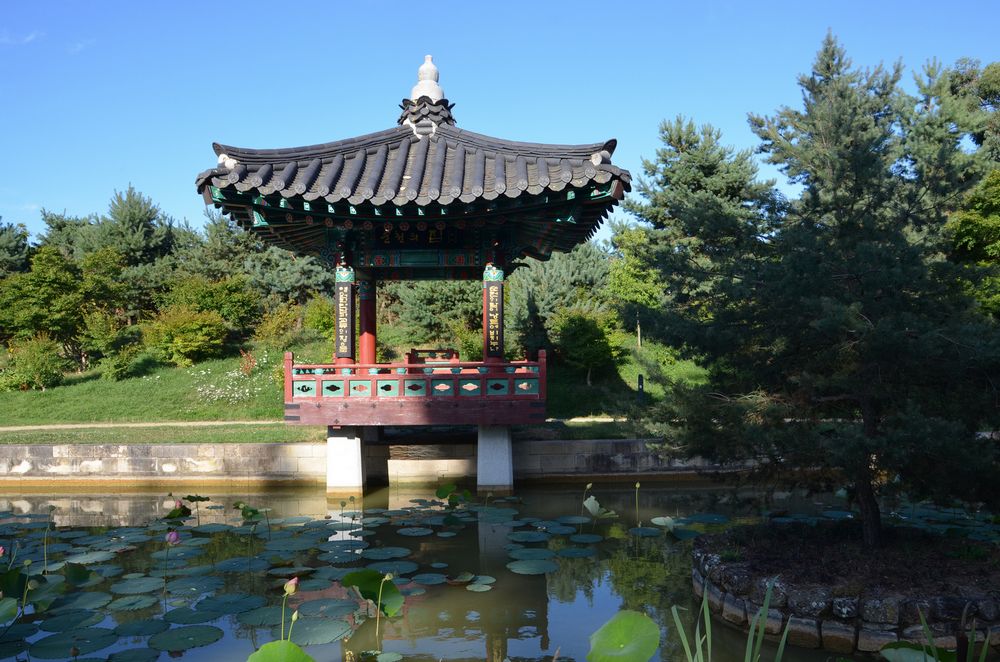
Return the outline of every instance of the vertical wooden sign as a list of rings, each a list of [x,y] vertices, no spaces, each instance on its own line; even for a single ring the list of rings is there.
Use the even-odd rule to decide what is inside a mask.
[[[335,351],[334,355],[336,359],[354,359],[355,353],[355,322],[354,299],[354,270],[350,267],[338,266],[336,270],[336,279],[334,296],[335,302]]]
[[[483,321],[484,343],[484,359],[503,359],[504,355],[503,324],[503,272],[492,265],[487,265],[483,278]]]

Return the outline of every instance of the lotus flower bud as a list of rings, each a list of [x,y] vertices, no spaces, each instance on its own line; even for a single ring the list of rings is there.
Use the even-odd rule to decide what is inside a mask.
[[[284,591],[287,596],[295,595],[299,581],[299,577],[293,577],[284,584]]]
[[[168,545],[173,546],[180,544],[181,540],[180,534],[176,530],[171,530],[165,535],[165,540]]]
[[[291,618],[292,623],[296,623],[299,618],[299,611],[295,610],[292,615]]]

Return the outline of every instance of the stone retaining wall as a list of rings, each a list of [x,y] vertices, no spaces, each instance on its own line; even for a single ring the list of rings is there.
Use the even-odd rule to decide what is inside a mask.
[[[111,481],[129,484],[223,483],[260,484],[268,483],[325,484],[327,443],[255,444],[193,444],[140,445],[112,444],[34,445],[0,445],[0,483],[28,485],[49,484],[79,485]],[[646,476],[687,474],[708,466],[698,462],[663,461],[650,451],[645,440],[591,440],[545,441],[515,441],[513,445],[515,478],[519,480],[589,476],[642,475]],[[390,445],[389,475],[393,482],[423,482],[474,476],[476,469],[475,444],[417,444],[411,445]],[[364,447],[374,452],[385,449],[380,444],[366,443]]]
[[[750,621],[761,609],[768,583],[774,581],[765,630],[767,634],[777,636],[788,626],[788,644],[805,648],[822,649],[838,654],[875,653],[886,644],[901,640],[926,643],[919,613],[927,620],[938,647],[955,649],[957,629],[966,606],[969,621],[976,619],[977,641],[989,640],[991,646],[1000,648],[1000,587],[985,587],[976,595],[923,596],[918,598],[880,593],[865,587],[852,594],[833,594],[830,588],[818,585],[789,586],[779,578],[755,576],[745,564],[724,562],[718,554],[696,548],[693,557],[692,577],[694,592],[700,599],[707,592],[710,611],[719,619],[747,630]]]

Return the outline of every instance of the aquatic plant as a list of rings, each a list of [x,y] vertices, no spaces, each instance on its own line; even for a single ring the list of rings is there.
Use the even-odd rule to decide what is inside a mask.
[[[188,495],[184,497],[183,496],[183,500],[195,504],[195,512],[197,525],[200,526],[201,525],[200,518],[200,509],[198,504],[201,502],[206,502],[210,500],[210,498],[205,496],[197,495]]]
[[[587,655],[588,662],[648,662],[660,644],[660,629],[648,615],[632,610],[621,610],[589,637],[590,643],[590,650]]]

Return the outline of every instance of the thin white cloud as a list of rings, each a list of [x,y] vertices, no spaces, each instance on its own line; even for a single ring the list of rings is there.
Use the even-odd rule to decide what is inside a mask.
[[[38,31],[34,31],[22,36],[11,35],[8,31],[0,31],[0,45],[5,46],[16,46],[29,44],[41,37],[44,33]]]
[[[36,203],[26,203],[19,206],[19,210],[27,212],[32,212],[37,211],[41,209],[41,205]]]
[[[91,46],[96,43],[94,39],[87,39],[75,42],[68,47],[67,51],[70,55],[74,55],[78,54]]]

